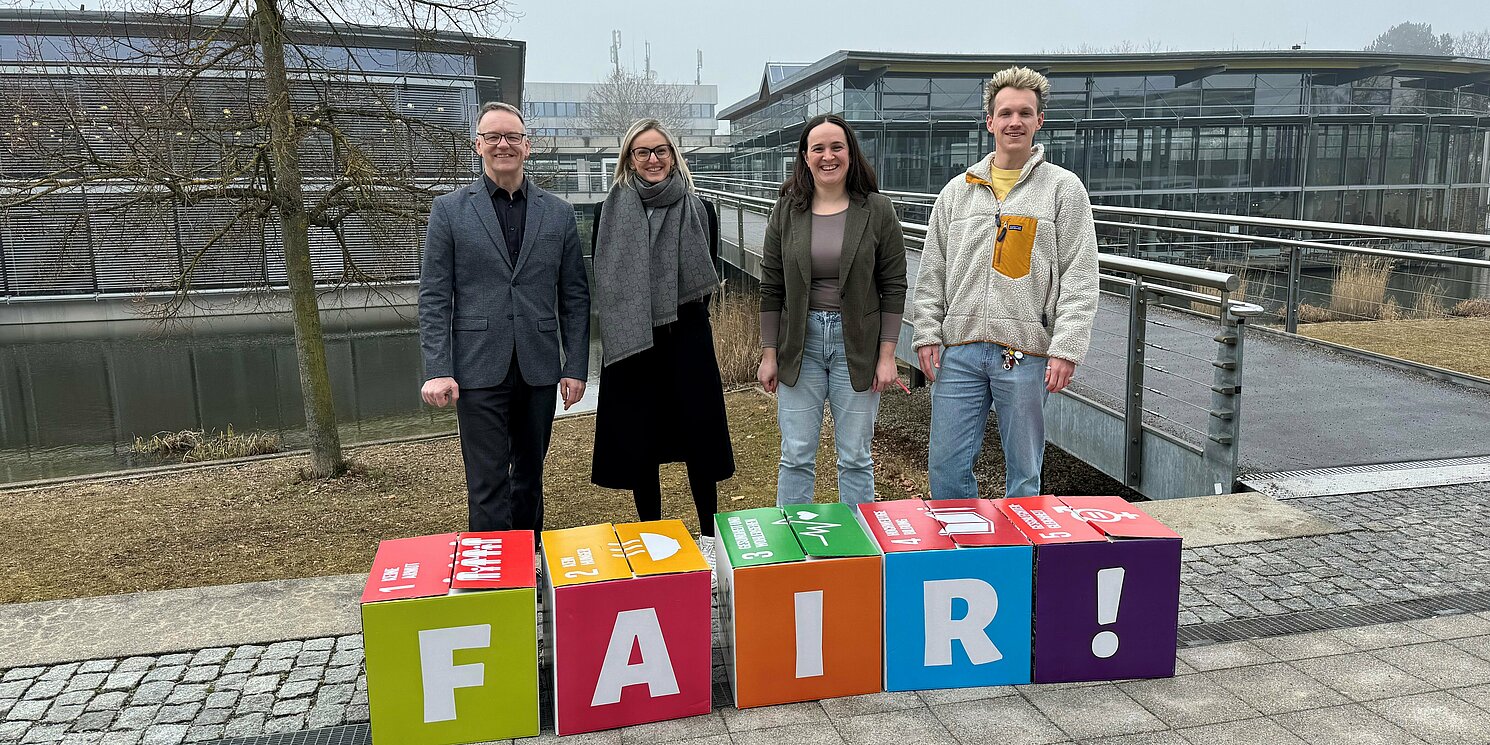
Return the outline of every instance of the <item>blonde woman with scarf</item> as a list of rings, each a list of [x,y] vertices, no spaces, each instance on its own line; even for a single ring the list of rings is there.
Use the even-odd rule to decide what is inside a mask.
[[[715,268],[718,243],[718,220],[714,209],[695,194],[691,177],[674,138],[655,119],[636,121],[623,140],[613,185],[596,218],[594,233],[595,298],[603,347],[592,476],[596,486],[632,490],[641,521],[662,519],[659,464],[684,462],[701,532],[700,543],[706,557],[713,561],[713,517],[717,507],[717,483],[733,475],[734,465],[720,377],[708,314],[708,301],[720,284]]]

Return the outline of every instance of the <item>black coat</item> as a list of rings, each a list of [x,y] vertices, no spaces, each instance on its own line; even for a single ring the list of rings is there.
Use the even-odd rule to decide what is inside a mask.
[[[696,473],[718,482],[731,477],[735,470],[719,370],[706,299],[680,305],[678,320],[653,329],[653,347],[601,368],[592,473],[592,482],[601,487],[631,489],[656,483],[659,463],[687,462]],[[717,264],[719,230],[717,214],[710,202],[705,202],[711,255]],[[604,250],[604,240],[598,233],[602,205],[597,204],[593,237],[596,254]]]

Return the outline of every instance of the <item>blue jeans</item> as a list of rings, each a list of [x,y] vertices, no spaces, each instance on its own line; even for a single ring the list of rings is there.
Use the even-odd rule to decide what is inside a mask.
[[[779,428],[781,432],[781,458],[779,464],[777,506],[812,503],[814,494],[815,461],[820,442],[824,401],[830,403],[837,453],[839,497],[841,502],[850,504],[874,501],[873,463],[870,448],[880,395],[870,390],[859,392],[852,388],[844,347],[841,316],[838,312],[809,311],[800,374],[795,386],[779,385],[777,391]]]
[[[1014,497],[1039,495],[1045,436],[1043,406],[1048,396],[1045,386],[1046,358],[1028,355],[1010,370],[1002,369],[1002,345],[978,342],[942,348],[939,368],[932,390],[932,412],[928,466],[931,495],[934,499],[981,497],[972,467],[981,450],[990,407],[996,410],[1006,469],[1005,496]]]

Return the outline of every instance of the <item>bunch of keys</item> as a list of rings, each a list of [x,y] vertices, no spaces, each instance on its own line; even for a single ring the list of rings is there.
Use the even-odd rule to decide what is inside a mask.
[[[1002,350],[1002,367],[1006,370],[1012,370],[1014,366],[1022,362],[1025,356],[1023,352],[1007,347]]]

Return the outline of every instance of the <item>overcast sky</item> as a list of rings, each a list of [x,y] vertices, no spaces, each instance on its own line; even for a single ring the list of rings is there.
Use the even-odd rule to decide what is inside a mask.
[[[506,35],[526,41],[528,81],[596,81],[610,70],[611,31],[622,31],[622,63],[642,69],[647,42],[651,41],[651,63],[665,81],[693,83],[698,48],[705,54],[702,82],[718,85],[721,108],[755,92],[766,61],[813,62],[839,49],[879,51],[963,53],[1029,53],[1072,51],[1082,44],[1108,47],[1128,41],[1145,48],[1153,41],[1164,50],[1285,49],[1298,42],[1310,49],[1360,49],[1397,22],[1430,23],[1437,34],[1490,28],[1490,13],[1484,0],[1420,0],[1408,3],[1341,0],[1254,0],[1223,2],[1204,0],[1137,0],[1107,3],[1049,0],[1022,3],[933,0],[862,0],[852,3],[825,3],[808,0],[653,0],[649,2],[602,0],[513,0],[522,16]],[[1021,8],[1012,23],[1007,9]]]

